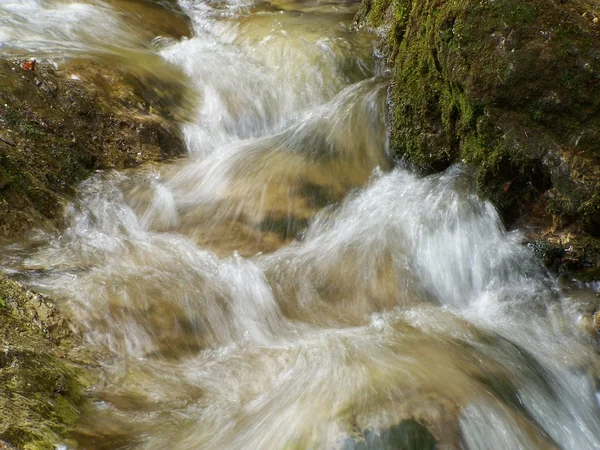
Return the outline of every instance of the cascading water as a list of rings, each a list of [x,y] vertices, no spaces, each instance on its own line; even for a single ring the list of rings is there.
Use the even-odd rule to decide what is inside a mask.
[[[356,2],[207,2],[180,0],[181,6],[194,21],[195,37],[175,42],[156,40],[154,47],[143,43],[144,34],[127,26],[118,3],[29,1],[22,3],[0,0],[3,48],[55,56],[67,51],[156,53],[185,72],[199,99],[195,115],[182,125],[189,148],[188,158],[166,166],[97,174],[82,184],[77,197],[66,209],[68,226],[59,233],[39,232],[28,242],[3,248],[1,265],[21,280],[61,301],[99,355],[102,375],[94,393],[95,403],[72,444],[78,448],[194,449],[431,448],[432,443],[416,423],[424,424],[443,449],[600,449],[600,413],[595,384],[600,368],[594,340],[577,322],[587,305],[583,299],[567,297],[519,242],[519,234],[506,232],[492,205],[475,196],[470,172],[457,166],[440,175],[420,178],[401,168],[392,169],[385,145],[385,78],[372,74],[370,37],[350,29]],[[68,28],[56,28],[74,11],[90,20],[91,28],[74,20]],[[422,440],[410,440],[416,429]]]

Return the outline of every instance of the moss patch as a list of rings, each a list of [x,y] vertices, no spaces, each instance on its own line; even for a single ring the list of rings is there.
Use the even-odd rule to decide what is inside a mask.
[[[442,170],[457,162],[464,162],[478,168],[478,190],[496,205],[508,226],[519,222],[541,203],[548,207],[544,214],[556,225],[584,235],[600,236],[600,86],[600,27],[585,14],[592,5],[586,0],[550,3],[540,0],[477,1],[473,0],[427,0],[423,1],[393,0],[394,15],[389,13],[391,6],[387,0],[365,0],[357,19],[360,25],[378,29],[383,35],[381,45],[391,67],[393,80],[389,101],[390,148],[393,154],[424,173]]]
[[[169,119],[176,117],[185,102],[185,90],[176,78],[166,81],[156,77],[149,79],[144,74],[122,73],[92,61],[70,62],[59,72],[44,64],[36,64],[35,71],[24,70],[19,63],[0,59],[0,237],[6,237],[26,231],[34,225],[39,226],[56,222],[61,216],[61,200],[72,193],[74,186],[96,169],[132,167],[148,161],[160,161],[183,154],[185,147],[177,127]]]
[[[70,331],[66,321],[51,302],[43,296],[27,290],[19,284],[0,276],[0,296],[4,299],[5,307],[0,310],[0,335],[3,346],[0,350],[0,432],[0,442],[5,441],[21,449],[53,449],[55,443],[59,443],[79,417],[79,408],[83,401],[82,391],[87,383],[84,370],[73,362],[71,352],[77,341]]]

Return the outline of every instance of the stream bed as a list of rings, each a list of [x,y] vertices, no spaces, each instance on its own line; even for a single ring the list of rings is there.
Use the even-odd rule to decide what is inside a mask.
[[[87,345],[99,355],[99,381],[91,394],[94,401],[68,446],[74,449],[545,449],[600,449],[599,362],[596,337],[584,320],[597,301],[591,288],[564,290],[523,245],[518,231],[506,232],[494,207],[477,196],[471,171],[458,165],[441,174],[421,178],[391,161],[386,145],[386,73],[373,62],[374,35],[353,28],[358,2],[277,0],[179,1],[178,6],[191,21],[191,37],[160,37],[153,26],[175,27],[151,17],[158,6],[142,1],[100,1],[0,0],[0,52],[54,61],[57,66],[72,57],[120,58],[149,71],[171,65],[184,73],[195,104],[181,127],[189,151],[185,159],[130,170],[98,172],[84,182],[65,211],[66,227],[59,231],[38,230],[26,241],[6,246],[0,252],[0,267],[16,279],[58,301],[82,331]]]

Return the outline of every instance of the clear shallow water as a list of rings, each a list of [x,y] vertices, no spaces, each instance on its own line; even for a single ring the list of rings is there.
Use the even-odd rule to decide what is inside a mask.
[[[164,60],[184,70],[199,98],[194,114],[182,125],[190,156],[171,165],[130,171],[99,173],[82,184],[77,197],[66,209],[68,226],[59,233],[39,232],[28,241],[2,250],[2,266],[21,280],[61,301],[99,355],[101,376],[94,390],[95,403],[71,444],[72,448],[225,449],[352,448],[366,429],[380,431],[410,419],[426,425],[444,449],[592,449],[600,447],[600,418],[596,390],[599,366],[595,338],[582,324],[594,297],[563,294],[513,233],[506,233],[493,207],[475,196],[470,172],[457,166],[440,175],[420,178],[392,165],[387,154],[384,123],[387,80],[375,75],[371,62],[371,36],[353,31],[350,25],[358,4],[335,2],[185,2],[179,3],[193,21],[194,37],[178,41],[157,39],[132,26],[122,2],[1,2],[3,11],[29,7],[44,14],[21,15],[41,36],[27,42],[28,52],[55,56],[68,49],[105,55],[108,47],[144,54],[144,70],[152,70],[152,58]],[[87,12],[96,28],[81,27],[82,21],[73,19],[72,28],[36,28],[38,18],[76,7]],[[12,38],[11,51],[22,52],[24,37]],[[16,36],[13,15],[1,31]],[[52,47],[58,32],[62,45]]]

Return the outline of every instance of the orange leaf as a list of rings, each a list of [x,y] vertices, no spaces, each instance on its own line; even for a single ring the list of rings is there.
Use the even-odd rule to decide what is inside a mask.
[[[36,61],[34,60],[29,60],[31,61],[26,61],[23,65],[23,69],[28,71],[32,71],[35,69],[35,65]]]

